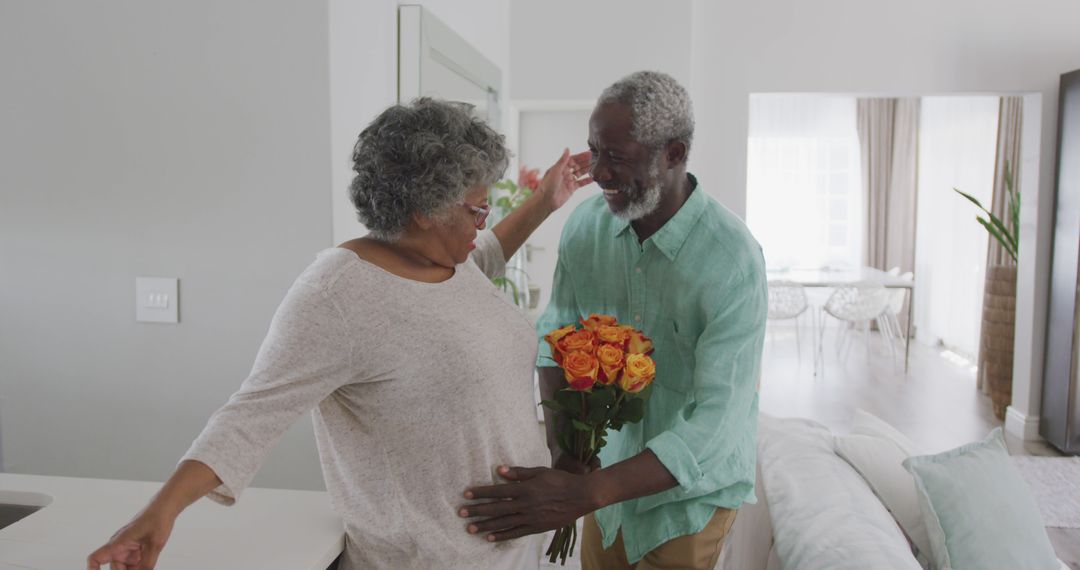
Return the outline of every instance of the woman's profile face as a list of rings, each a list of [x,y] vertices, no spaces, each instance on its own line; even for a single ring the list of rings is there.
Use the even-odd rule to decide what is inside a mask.
[[[467,190],[463,203],[451,205],[451,213],[446,222],[436,228],[435,233],[456,264],[464,263],[472,250],[476,248],[475,241],[479,230],[486,228],[486,221],[478,227],[477,222],[478,216],[473,208],[488,208],[488,189],[484,186],[478,186]]]

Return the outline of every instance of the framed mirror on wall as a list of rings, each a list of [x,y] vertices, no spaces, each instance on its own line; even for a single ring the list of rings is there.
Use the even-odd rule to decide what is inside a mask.
[[[473,104],[475,113],[501,132],[501,109],[502,72],[497,66],[443,22],[419,5],[401,5],[398,14],[398,103],[404,103],[421,96],[427,96]]]

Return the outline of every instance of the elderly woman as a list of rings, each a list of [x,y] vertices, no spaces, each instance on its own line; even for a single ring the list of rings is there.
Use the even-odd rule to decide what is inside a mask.
[[[343,569],[471,568],[537,568],[536,543],[525,540],[503,546],[463,532],[464,522],[456,514],[464,487],[493,483],[496,464],[535,465],[547,463],[548,454],[536,424],[532,380],[537,347],[531,323],[490,283],[532,231],[587,182],[588,153],[571,157],[568,151],[548,170],[534,195],[489,232],[482,232],[489,211],[488,188],[508,166],[503,137],[471,115],[465,106],[423,98],[410,105],[390,107],[362,132],[354,151],[356,173],[350,196],[370,234],[321,252],[295,282],[275,315],[249,377],[223,407],[213,415],[176,470],[147,507],[88,558],[88,567],[152,568],[180,512],[203,495],[226,505],[235,503],[280,435],[302,414],[311,410],[327,489],[345,524],[346,548],[338,566]]]

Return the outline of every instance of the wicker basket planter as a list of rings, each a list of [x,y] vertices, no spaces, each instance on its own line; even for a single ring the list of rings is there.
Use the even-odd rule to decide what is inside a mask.
[[[1000,419],[1004,419],[1006,409],[1011,401],[1014,338],[1015,328],[1016,266],[992,266],[987,268],[978,365],[978,374],[983,384],[988,389],[995,415]]]

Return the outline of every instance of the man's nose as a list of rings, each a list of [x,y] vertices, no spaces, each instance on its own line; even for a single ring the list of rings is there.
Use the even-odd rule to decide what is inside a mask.
[[[605,182],[612,180],[613,176],[611,170],[604,159],[602,157],[596,159],[590,166],[590,174],[595,182],[602,185]]]

